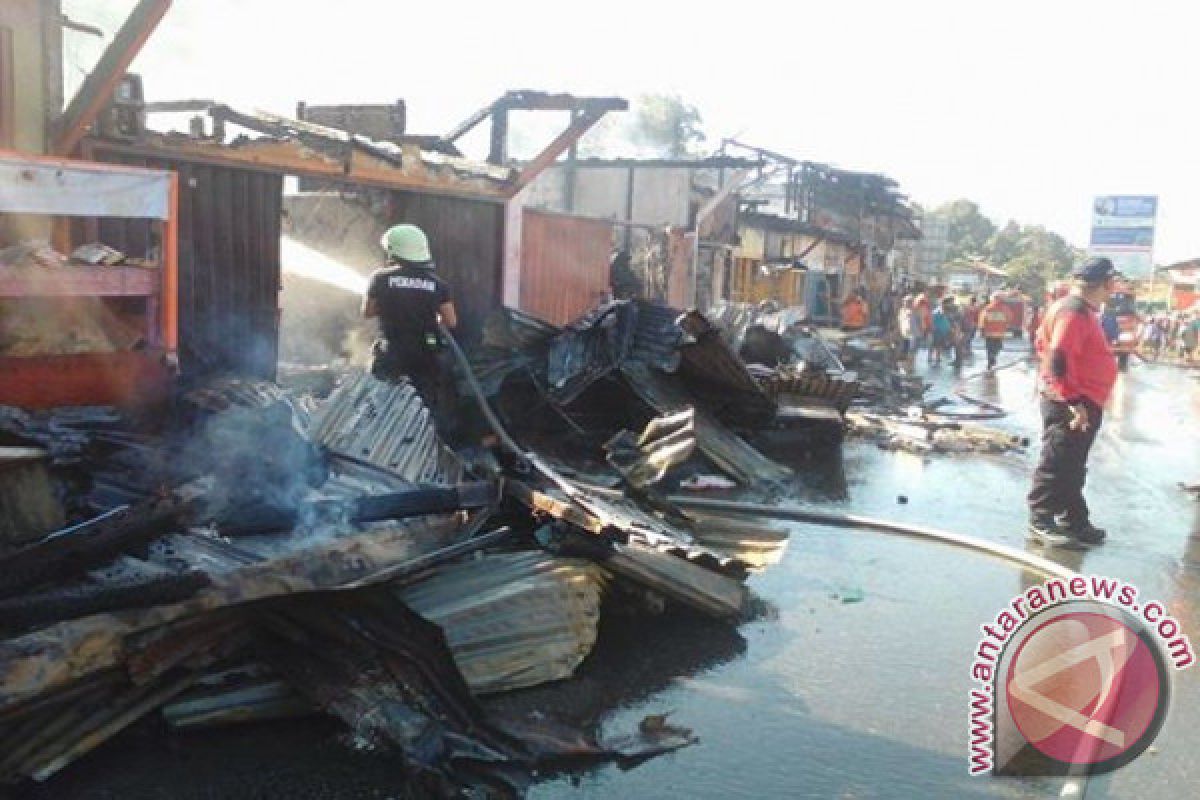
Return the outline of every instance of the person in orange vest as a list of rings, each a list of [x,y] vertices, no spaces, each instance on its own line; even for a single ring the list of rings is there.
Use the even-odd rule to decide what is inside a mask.
[[[859,330],[867,326],[869,319],[869,311],[867,305],[861,296],[856,293],[852,293],[843,301],[842,310],[842,329],[847,330]]]
[[[980,314],[980,325],[985,342],[987,361],[987,370],[994,370],[1006,336],[1009,329],[1009,309],[1000,294],[996,292],[989,303]]]
[[[931,345],[932,331],[932,303],[929,290],[918,293],[914,304],[915,318],[919,321],[920,331],[918,342],[918,350],[921,344],[926,344],[929,348],[927,355],[928,360],[932,363],[933,350]]]

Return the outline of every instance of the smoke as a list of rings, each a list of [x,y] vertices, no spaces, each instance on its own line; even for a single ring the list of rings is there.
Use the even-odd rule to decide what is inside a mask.
[[[326,476],[324,463],[319,451],[303,434],[289,404],[282,400],[266,406],[254,408],[234,406],[208,419],[196,436],[184,446],[179,458],[200,473],[213,475],[216,483],[206,500],[214,511],[254,504],[261,504],[277,508],[295,508],[313,487],[321,484]]]
[[[297,364],[327,364],[337,359],[346,359],[355,364],[363,364],[369,354],[374,325],[362,319],[360,312],[361,299],[369,278],[347,264],[285,234],[281,242],[281,262],[283,273],[281,300],[280,360]]]

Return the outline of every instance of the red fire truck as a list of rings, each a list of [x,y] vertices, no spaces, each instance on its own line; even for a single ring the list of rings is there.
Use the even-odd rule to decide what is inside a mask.
[[[1009,320],[1009,331],[1015,338],[1021,338],[1023,334],[1027,309],[1029,305],[1028,300],[1029,298],[1018,290],[1013,289],[999,292],[1002,301],[1008,310]]]

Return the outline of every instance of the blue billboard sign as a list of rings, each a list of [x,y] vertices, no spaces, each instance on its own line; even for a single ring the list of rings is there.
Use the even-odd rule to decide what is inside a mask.
[[[1093,200],[1091,233],[1089,243],[1089,254],[1093,256],[1105,256],[1120,264],[1118,268],[1131,278],[1148,278],[1153,268],[1152,252],[1157,211],[1157,196],[1110,195],[1097,197]]]

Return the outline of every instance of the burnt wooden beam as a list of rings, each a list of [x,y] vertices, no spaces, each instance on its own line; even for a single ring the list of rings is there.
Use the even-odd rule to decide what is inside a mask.
[[[313,514],[335,516],[344,513],[354,522],[406,519],[417,516],[486,508],[498,499],[497,489],[491,482],[472,482],[450,487],[419,488],[358,498],[347,505],[337,501],[324,501],[298,508],[282,508],[271,506],[257,506],[237,510],[217,524],[222,535],[232,537],[291,531],[303,519]]]
[[[442,138],[449,143],[457,141],[489,117],[493,117],[491,152],[493,156],[506,156],[507,112],[511,110],[536,111],[567,111],[575,113],[593,112],[602,114],[611,111],[623,111],[629,108],[628,100],[618,97],[577,97],[567,94],[552,94],[527,90],[506,92],[501,98],[471,114]],[[499,142],[501,135],[505,140],[504,144]]]
[[[497,103],[493,103],[478,110],[472,114],[443,137],[445,141],[452,143],[459,139],[471,131],[492,114]]]
[[[734,139],[724,139],[723,145],[729,145],[751,151],[761,156],[787,165],[794,166],[802,164],[799,160],[790,157],[768,149],[746,144]]]
[[[629,105],[626,99],[618,97],[578,97],[568,94],[555,94],[526,90],[508,91],[498,102],[513,110],[548,111],[594,112],[623,111],[628,109]]]
[[[500,102],[492,110],[492,121],[489,154],[487,160],[490,164],[503,165],[507,160],[508,121],[508,107]]]
[[[332,155],[315,150],[293,139],[258,139],[236,146],[228,146],[209,141],[190,139],[168,140],[164,137],[154,137],[134,144],[93,139],[86,142],[97,151],[116,156],[126,155],[170,160],[332,181],[342,184],[497,201],[504,199],[508,181],[482,174],[463,173],[437,174],[431,170],[370,160],[366,157],[352,159],[348,174],[343,153]],[[214,124],[224,124],[217,117]],[[214,130],[214,138],[222,138]]]
[[[87,130],[95,121],[108,103],[127,70],[170,7],[172,0],[141,0],[128,17],[58,121],[54,138],[53,153],[59,155],[70,155],[80,143]]]
[[[185,99],[184,100],[149,102],[143,105],[144,111],[148,113],[194,112],[206,112],[218,104],[214,99]]]
[[[280,139],[307,139],[307,144],[322,144],[335,146],[342,161],[344,174],[350,171],[353,150],[358,149],[390,164],[398,166],[403,162],[399,155],[377,146],[364,137],[339,129],[259,111],[248,112],[237,110],[219,103],[208,111],[215,122],[230,122],[245,128]]]
[[[531,183],[547,168],[552,164],[603,117],[605,111],[585,111],[572,121],[570,125],[532,160],[528,162],[517,177],[510,191],[510,196],[514,196]]]
[[[77,576],[129,549],[171,532],[184,520],[191,508],[191,502],[174,495],[159,498],[151,498],[114,514],[106,514],[59,536],[52,536],[6,555],[0,561],[0,597],[10,597],[44,583],[60,581]]]

